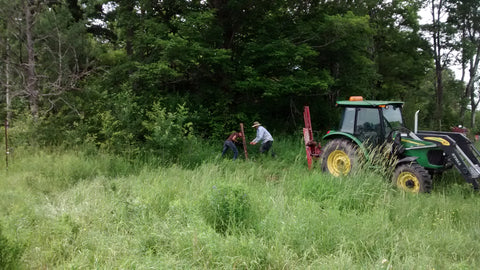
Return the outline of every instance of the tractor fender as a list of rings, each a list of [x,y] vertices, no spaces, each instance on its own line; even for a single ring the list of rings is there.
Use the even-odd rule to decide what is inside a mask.
[[[395,166],[397,167],[398,166],[406,163],[410,163],[418,159],[419,157],[412,156],[408,156],[408,157],[403,158],[397,161]]]
[[[348,139],[349,140],[356,144],[361,149],[367,160],[369,160],[369,156],[367,150],[364,145],[359,139],[352,135],[353,134],[337,131],[329,131],[329,132],[321,138],[324,140],[330,140],[340,138]]]

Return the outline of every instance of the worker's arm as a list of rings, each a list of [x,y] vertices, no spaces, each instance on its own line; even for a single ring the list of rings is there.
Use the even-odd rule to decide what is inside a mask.
[[[253,145],[254,145],[260,141],[263,136],[265,131],[264,130],[262,127],[259,127],[257,130],[257,135],[255,139],[251,142],[249,143]]]

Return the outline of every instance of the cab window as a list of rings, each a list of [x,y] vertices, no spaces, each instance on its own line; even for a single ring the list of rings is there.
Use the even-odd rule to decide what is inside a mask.
[[[385,136],[387,136],[391,131],[395,129],[403,126],[403,120],[400,106],[386,106],[386,107],[382,109],[383,114],[385,123],[384,125],[385,127]]]
[[[381,127],[380,116],[378,108],[357,108],[357,123],[355,131],[355,135],[362,141],[369,144],[376,145],[380,143],[380,136],[382,132]]]
[[[343,132],[352,134],[354,133],[355,113],[355,108],[348,108],[348,107],[344,109],[342,118],[341,125],[339,129]]]

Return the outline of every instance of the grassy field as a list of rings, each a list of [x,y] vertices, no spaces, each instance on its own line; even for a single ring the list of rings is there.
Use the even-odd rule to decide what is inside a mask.
[[[333,178],[316,169],[308,172],[301,140],[286,140],[274,143],[278,158],[262,157],[253,152],[256,148],[251,148],[251,161],[240,159],[234,162],[219,157],[221,145],[205,146],[204,162],[195,166],[161,165],[152,161],[131,161],[103,154],[93,154],[86,151],[19,149],[11,156],[8,171],[0,164],[0,263],[3,268],[20,269],[295,269],[480,269],[480,195],[472,190],[453,172],[436,181],[431,194],[406,194],[396,189],[378,173],[368,173],[342,178]]]

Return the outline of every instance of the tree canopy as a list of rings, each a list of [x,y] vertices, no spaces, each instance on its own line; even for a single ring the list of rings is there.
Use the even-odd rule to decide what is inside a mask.
[[[420,122],[424,127],[446,129],[470,119],[470,128],[475,129],[475,109],[478,105],[479,21],[478,1],[402,0],[398,1],[248,0],[134,0],[27,0],[0,0],[1,106],[0,116],[10,120],[12,124],[32,121],[36,140],[43,143],[92,141],[98,146],[122,152],[136,152],[155,148],[153,144],[167,144],[167,137],[183,138],[187,136],[220,139],[243,123],[259,120],[277,133],[296,133],[302,126],[302,106],[310,105],[313,115],[314,127],[323,130],[335,127],[338,117],[334,101],[359,94],[369,99],[401,100],[406,102],[405,115],[410,118],[417,109],[425,113]],[[419,11],[425,7],[433,16],[425,26],[419,23]],[[455,64],[460,64],[467,75],[456,79],[451,70]],[[439,12],[446,12],[448,19],[440,20]],[[162,134],[155,126],[162,127]]]

